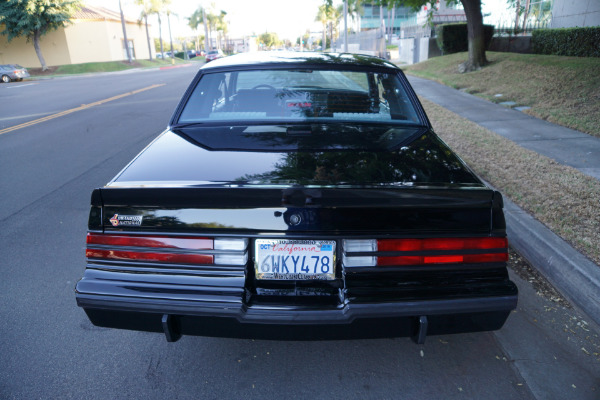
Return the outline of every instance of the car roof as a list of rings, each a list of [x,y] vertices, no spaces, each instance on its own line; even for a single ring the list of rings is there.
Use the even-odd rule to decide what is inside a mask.
[[[202,70],[209,69],[269,65],[290,65],[292,64],[304,66],[327,66],[331,67],[340,66],[349,66],[379,68],[389,68],[398,69],[397,66],[383,59],[371,56],[357,54],[343,53],[298,52],[281,51],[271,52],[262,51],[258,52],[243,53],[219,59],[203,66]]]

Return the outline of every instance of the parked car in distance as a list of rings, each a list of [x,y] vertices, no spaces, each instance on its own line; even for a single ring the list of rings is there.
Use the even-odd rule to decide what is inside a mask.
[[[88,225],[85,273],[76,286],[76,300],[95,326],[165,333],[167,341],[176,341],[181,334],[270,339],[328,339],[412,336],[420,344],[429,335],[499,330],[517,304],[518,290],[507,274],[508,253],[502,194],[486,186],[436,134],[404,74],[395,65],[379,58],[347,54],[265,52],[234,55],[211,62],[200,69],[174,112],[167,128],[107,185],[93,190]]]
[[[25,78],[31,77],[27,70],[27,69],[19,65],[15,64],[6,64],[4,65],[0,65],[0,79],[3,83],[7,83],[13,81],[21,81]]]
[[[218,50],[211,50],[207,53],[205,58],[207,63],[214,60],[225,57],[224,53],[220,49]]]

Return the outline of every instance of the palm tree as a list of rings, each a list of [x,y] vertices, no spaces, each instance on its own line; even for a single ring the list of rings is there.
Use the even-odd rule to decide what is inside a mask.
[[[221,10],[219,14],[216,19],[215,27],[217,31],[218,32],[222,32],[223,36],[222,40],[223,39],[225,38],[228,32],[228,23],[229,22],[225,21],[225,17],[228,13],[222,10]],[[221,47],[225,47],[223,46],[218,46]]]
[[[321,4],[323,5],[319,6],[317,15],[315,19],[315,21],[319,22],[323,25],[322,42],[322,51],[324,52],[326,48],[326,37],[327,25],[329,21],[328,11],[330,7],[328,4]]]
[[[152,61],[152,54],[148,23],[148,15],[154,13],[154,6],[155,0],[136,0],[136,4],[142,6],[142,10],[139,22],[143,19],[144,21],[146,31],[148,48],[149,54],[149,60]]]
[[[171,30],[170,19],[170,15],[175,15],[177,18],[177,14],[171,12],[171,11],[167,6],[166,11],[168,23],[168,25],[170,44],[170,50],[173,57],[175,52],[173,46],[172,35]]]
[[[164,58],[164,49],[162,35],[162,27],[161,14],[171,2],[171,0],[152,0],[153,6],[152,11],[157,15],[159,27],[159,34],[161,53],[163,60]]]
[[[343,16],[343,5],[339,5],[338,7],[331,7],[329,16],[330,32],[330,43],[333,47],[334,36],[337,37],[339,32],[337,28],[338,24]]]
[[[200,6],[188,19],[188,24],[192,29],[197,30],[199,25],[203,23],[205,33],[204,36],[204,46],[206,53],[209,49],[209,39],[207,22],[207,18],[205,18],[205,10]]]
[[[119,4],[120,16],[122,27],[124,40],[124,44],[128,61],[131,65],[132,61],[132,55],[129,46],[129,42],[127,37],[125,20],[122,8],[121,1],[119,0]]]
[[[355,20],[359,18],[361,13],[363,12],[363,8],[362,6],[363,0],[347,0],[347,5],[348,13],[352,19],[352,20],[354,24]],[[360,26],[359,29],[360,31]]]

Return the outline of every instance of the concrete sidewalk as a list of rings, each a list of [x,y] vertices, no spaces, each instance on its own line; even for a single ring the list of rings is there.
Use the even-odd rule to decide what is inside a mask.
[[[544,121],[515,110],[502,106],[427,79],[419,78],[407,75],[408,79],[418,95],[517,143],[523,147],[539,153],[555,160],[560,163],[573,167],[588,175],[600,180],[600,138]]]
[[[408,79],[418,95],[513,141],[521,146],[551,158],[560,163],[571,166],[592,177],[600,180],[600,139],[571,129],[562,127],[536,118],[432,81],[407,75]],[[526,212],[505,198],[505,213],[507,224],[507,234],[511,245],[535,267],[563,294],[574,304],[592,318],[596,323],[600,325],[600,267],[579,252]]]

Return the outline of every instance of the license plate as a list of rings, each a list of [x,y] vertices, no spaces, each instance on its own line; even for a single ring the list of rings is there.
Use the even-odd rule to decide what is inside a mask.
[[[335,280],[335,258],[336,242],[331,240],[297,240],[275,239],[256,239],[255,244],[255,274],[257,279],[282,280]]]

